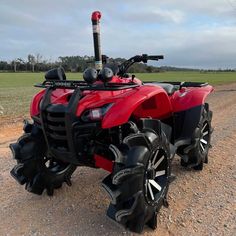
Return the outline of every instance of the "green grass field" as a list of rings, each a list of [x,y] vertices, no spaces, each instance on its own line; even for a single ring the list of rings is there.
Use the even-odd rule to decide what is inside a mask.
[[[13,117],[27,117],[29,113],[29,108],[32,96],[41,89],[33,87],[34,84],[42,82],[44,79],[44,73],[0,73],[0,123],[1,121],[1,117],[5,118],[10,116]],[[136,74],[137,77],[144,81],[187,81],[204,82],[208,82],[213,85],[217,85],[222,84],[236,82],[236,73],[230,72],[201,73],[199,72],[167,72],[163,73],[143,74]],[[82,79],[82,73],[67,73],[67,78],[73,80]]]

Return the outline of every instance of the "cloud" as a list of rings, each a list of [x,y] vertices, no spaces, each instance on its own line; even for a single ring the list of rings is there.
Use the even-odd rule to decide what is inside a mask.
[[[208,68],[236,68],[236,46],[235,48],[236,31],[235,27],[225,27],[223,26],[210,29],[204,29],[204,28],[193,31],[190,36],[187,31],[180,31],[178,36],[179,42],[178,46],[174,46],[167,50],[168,60],[167,58],[168,63],[173,65],[193,67]],[[171,35],[167,36],[171,38]]]
[[[128,57],[139,53],[166,54],[166,59],[162,64],[183,66],[206,67],[236,67],[236,49],[235,45],[236,39],[236,0],[219,0],[197,1],[181,0],[177,1],[171,0],[150,0],[108,1],[102,0],[98,1],[92,0],[83,1],[69,0],[65,1],[47,0],[36,1],[26,0],[2,0],[0,4],[0,60],[11,60],[17,57],[27,58],[28,53],[40,53],[45,57],[54,59],[62,55],[93,55],[93,50],[90,15],[93,10],[101,10],[103,15],[101,23],[102,37],[102,47],[104,54],[113,57]]]
[[[184,20],[184,16],[183,12],[176,10],[157,9],[153,9],[149,11],[146,10],[146,11],[140,9],[139,11],[134,11],[126,12],[123,17],[123,20],[130,22],[145,24],[149,23],[150,24],[165,24],[172,23],[179,24],[183,22]]]

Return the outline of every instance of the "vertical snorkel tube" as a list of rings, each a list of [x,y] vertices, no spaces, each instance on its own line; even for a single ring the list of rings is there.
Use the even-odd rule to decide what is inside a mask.
[[[102,59],[101,48],[100,31],[100,26],[101,12],[97,11],[93,12],[91,17],[93,30],[93,37],[94,45],[95,63],[95,69],[99,72],[102,68]]]

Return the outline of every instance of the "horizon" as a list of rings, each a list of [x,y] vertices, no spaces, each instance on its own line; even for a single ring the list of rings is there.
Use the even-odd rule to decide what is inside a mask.
[[[226,68],[203,68],[191,66],[185,66],[167,65],[163,63],[161,64],[163,65],[158,65],[159,62],[160,61],[152,63],[151,61],[147,63],[144,63],[149,66],[152,66],[156,68],[162,68],[167,67],[175,69],[175,68],[179,70],[180,69],[187,70],[191,70],[202,71],[200,70],[207,71],[207,70],[218,71],[231,70],[232,72],[236,71],[236,67],[234,68],[224,67]],[[59,58],[60,56],[55,60],[49,60],[43,57],[39,63],[43,63],[43,60],[47,62],[46,63],[58,64],[61,63]],[[1,63],[1,61],[5,61],[9,64],[13,63],[15,61],[13,60],[22,59],[26,62],[29,63],[27,57],[23,58],[16,57],[16,59],[8,60],[0,60]],[[82,57],[87,56],[89,55],[82,55],[84,56],[78,55],[71,55],[74,57],[78,56]],[[109,58],[115,59],[117,58],[110,57]],[[67,55],[67,56],[64,57],[72,57]],[[127,58],[121,58],[124,59],[129,59]],[[94,56],[90,56],[88,57],[92,57]],[[23,72],[25,71],[21,71],[19,72]],[[43,56],[42,54],[41,56]],[[37,62],[36,64],[38,64]]]

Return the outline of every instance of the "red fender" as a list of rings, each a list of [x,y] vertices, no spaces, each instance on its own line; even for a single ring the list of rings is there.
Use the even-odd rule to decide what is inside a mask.
[[[134,89],[129,89],[117,91],[96,91],[84,92],[85,97],[81,99],[77,107],[76,116],[80,116],[85,110],[93,108],[97,108],[109,103],[113,103],[113,106],[109,110],[104,117],[102,121],[102,128],[109,128],[123,124],[127,122],[132,114],[137,118],[151,117],[154,118],[165,118],[170,116],[172,112],[171,104],[168,96],[164,90],[160,87],[148,85],[144,85],[146,86],[141,86]],[[51,100],[52,104],[68,104],[67,96],[71,94],[73,90],[68,90],[60,91],[63,89],[57,89],[52,93]],[[42,98],[45,93],[45,89],[35,96],[31,105],[31,116],[35,116],[39,114],[39,105]]]
[[[195,88],[197,87],[183,88],[180,90],[175,92],[171,97],[171,103],[173,108],[173,112],[178,112],[190,109],[190,108],[198,106],[204,104],[205,102],[206,97],[213,91],[213,87],[209,85],[202,87]]]
[[[30,107],[30,113],[31,117],[36,116],[39,114],[39,105],[41,100],[45,93],[45,90],[42,90],[33,97]]]
[[[174,112],[184,111],[196,106],[204,104],[207,95],[213,91],[212,85],[198,88],[182,88],[181,90],[177,91],[170,97],[166,94],[166,92],[160,87],[149,85],[144,85],[137,88],[117,91],[90,91],[84,92],[85,97],[80,100],[77,110],[76,115],[80,116],[86,109],[97,108],[109,103],[113,103],[113,105],[105,115],[102,121],[102,128],[109,128],[126,123],[132,115],[137,118],[141,118],[150,117],[158,119],[168,118]],[[74,91],[67,89],[57,89],[52,93],[51,102],[55,104],[68,104],[68,96]],[[31,117],[39,114],[39,104],[45,92],[45,89],[34,96],[31,105]]]
[[[54,104],[68,104],[68,95],[71,95],[73,91],[74,90],[68,89],[57,89],[53,91],[51,97],[51,103]],[[45,89],[41,91],[33,97],[30,108],[30,113],[31,117],[39,115],[39,105],[44,95],[46,90]]]
[[[147,86],[142,86],[134,89],[121,99],[118,99],[105,115],[102,121],[102,128],[106,129],[112,127],[121,125],[127,122],[132,114],[138,118],[145,117],[162,118],[171,116],[172,110],[171,104],[168,96],[164,90],[161,87],[145,85]]]

